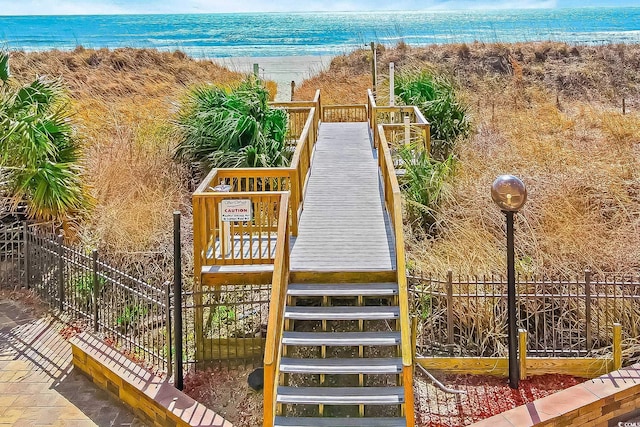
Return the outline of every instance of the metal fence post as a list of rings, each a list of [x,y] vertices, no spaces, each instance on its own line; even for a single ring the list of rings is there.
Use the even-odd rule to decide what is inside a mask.
[[[64,303],[65,299],[64,290],[64,266],[65,268],[64,258],[63,235],[59,234],[57,238],[58,252],[58,283],[59,309],[64,312]]]
[[[592,303],[591,294],[591,271],[586,269],[584,273],[585,277],[585,307],[586,347],[587,352],[591,351],[592,347],[592,337],[591,314],[591,307]]]
[[[453,313],[453,298],[452,275],[452,270],[447,271],[447,285],[446,289],[447,297],[447,341],[450,345],[454,344],[454,336]]]
[[[166,326],[167,366],[167,376],[168,378],[172,377],[173,373],[173,347],[172,349],[173,342],[172,325],[171,312],[171,295],[172,285],[170,281],[166,281],[164,285],[165,301],[164,301],[166,309],[165,313],[166,317]]]
[[[23,224],[23,248],[24,270],[25,277],[24,279],[25,287],[30,290],[30,266],[29,247],[29,243],[28,226],[26,220]]]
[[[98,252],[95,248],[92,252],[92,273],[93,289],[92,287],[93,295],[93,316],[94,332],[98,332],[98,322],[99,318],[98,311],[99,285],[97,266],[98,262]]]
[[[175,387],[179,390],[183,390],[183,355],[182,314],[182,276],[181,253],[181,246],[180,225],[181,219],[180,212],[176,211],[173,215],[174,233],[174,319],[175,355]]]

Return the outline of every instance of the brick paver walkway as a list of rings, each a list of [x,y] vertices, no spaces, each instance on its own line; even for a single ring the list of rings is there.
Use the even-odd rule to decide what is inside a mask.
[[[10,301],[0,299],[0,427],[13,426],[145,426],[128,409],[91,383],[88,379],[73,369],[70,345],[60,333],[64,325],[50,316],[39,317],[33,315],[31,310],[18,301]]]

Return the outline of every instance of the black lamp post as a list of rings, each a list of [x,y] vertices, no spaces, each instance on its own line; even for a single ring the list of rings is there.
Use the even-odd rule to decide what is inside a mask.
[[[492,199],[500,208],[506,216],[507,254],[507,286],[508,328],[509,370],[509,384],[511,388],[517,389],[519,381],[519,368],[517,356],[516,301],[515,272],[514,245],[514,214],[520,210],[527,200],[527,192],[526,187],[522,181],[515,176],[507,175],[501,175],[496,178],[492,185],[491,192]]]

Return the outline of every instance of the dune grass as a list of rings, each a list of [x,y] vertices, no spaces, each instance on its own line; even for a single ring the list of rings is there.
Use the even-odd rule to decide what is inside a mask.
[[[458,159],[454,178],[438,212],[433,213],[435,233],[429,233],[419,227],[408,227],[410,264],[416,269],[440,275],[451,269],[460,274],[488,274],[504,270],[504,218],[490,198],[490,185],[498,174],[511,173],[521,177],[529,187],[529,201],[517,218],[517,256],[519,272],[557,276],[575,275],[588,268],[596,272],[633,273],[640,267],[640,205],[638,155],[640,139],[640,45],[576,46],[549,42],[544,43],[444,45],[423,47],[378,48],[379,91],[382,103],[389,88],[384,77],[390,61],[396,63],[396,70],[428,66],[451,76],[462,89],[464,101],[470,106],[474,134],[454,151]],[[307,83],[324,88],[323,97],[331,102],[366,102],[356,82],[368,87],[371,80],[367,50],[360,50],[334,59],[329,69]],[[627,108],[626,115],[622,115],[621,104],[624,96]]]
[[[165,280],[172,264],[172,212],[177,209],[184,213],[184,237],[188,272],[191,232],[190,221],[190,192],[194,184],[188,170],[174,162],[173,155],[177,141],[171,121],[177,109],[177,103],[190,86],[207,83],[231,84],[245,77],[208,61],[195,61],[181,52],[161,52],[144,49],[91,50],[80,47],[71,52],[54,51],[29,53],[11,52],[12,71],[16,78],[26,79],[37,74],[60,78],[68,88],[73,114],[71,118],[77,127],[77,133],[82,139],[84,168],[95,206],[88,219],[78,230],[76,237],[89,247],[99,248],[102,257],[109,259],[124,269],[153,281]]]

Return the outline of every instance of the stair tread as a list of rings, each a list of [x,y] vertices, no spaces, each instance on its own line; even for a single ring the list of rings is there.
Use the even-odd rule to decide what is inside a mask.
[[[291,373],[328,374],[357,374],[361,373],[376,374],[395,374],[401,372],[402,368],[402,362],[400,358],[329,358],[325,359],[309,358],[282,358],[280,364],[280,371]]]
[[[277,390],[277,399],[278,403],[291,404],[307,404],[346,405],[368,404],[371,405],[392,405],[404,403],[404,387],[297,387],[279,386]]]
[[[288,345],[304,345],[317,346],[321,345],[332,346],[356,346],[360,345],[369,346],[391,346],[400,344],[400,332],[397,331],[385,332],[300,332],[285,331],[283,335],[283,344]]]
[[[397,283],[390,282],[386,283],[351,283],[331,284],[297,283],[289,284],[287,293],[291,296],[307,296],[309,297],[330,296],[392,296],[398,294],[398,287]]]
[[[387,417],[383,418],[365,417],[342,418],[318,417],[281,417],[279,416],[275,418],[274,427],[363,427],[406,427],[406,420],[400,417],[396,418]]]
[[[395,306],[336,306],[322,307],[288,306],[285,310],[285,318],[297,320],[378,320],[397,319],[399,316],[399,307]]]

